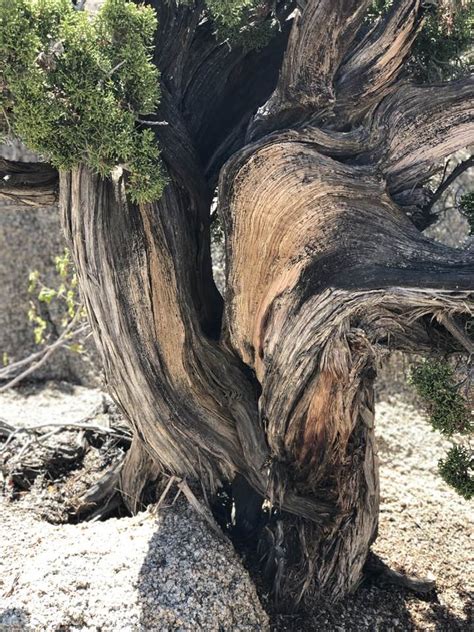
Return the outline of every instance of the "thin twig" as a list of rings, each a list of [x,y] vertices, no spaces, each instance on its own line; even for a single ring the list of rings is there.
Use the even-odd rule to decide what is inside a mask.
[[[66,340],[73,336],[72,332],[80,316],[80,310],[78,310],[69,324],[56,341],[48,347],[46,349],[44,354],[41,359],[35,362],[24,371],[1,387],[0,388],[0,393],[1,393],[15,386],[29,375],[45,364],[49,358],[57,349],[65,344]],[[83,333],[88,328],[85,326],[80,330],[74,332],[74,336],[78,335],[78,332]]]
[[[166,121],[153,121],[149,120],[137,119],[137,120],[139,123],[148,125],[153,126],[166,126],[170,124]]]
[[[104,426],[88,424],[87,417],[84,421],[67,423],[61,422],[49,422],[26,427],[18,429],[18,432],[34,432],[44,428],[55,427],[61,430],[85,430],[101,434],[113,436],[124,439],[131,440],[131,436],[129,433],[112,428],[108,428]]]
[[[112,74],[123,66],[126,62],[126,60],[123,60],[120,62],[107,73],[107,77],[110,78]]]
[[[474,156],[470,156],[470,157],[456,166],[448,177],[444,178],[445,172],[443,175],[443,179],[441,183],[433,194],[428,204],[424,208],[424,212],[429,212],[446,190],[455,180],[459,176],[465,171],[474,165]]]
[[[11,373],[24,366],[31,365],[36,360],[44,355],[51,347],[57,343],[59,339],[39,351],[33,353],[24,359],[16,361],[7,365],[2,369],[0,369],[0,380],[7,379],[9,378]],[[86,324],[79,327],[76,331],[71,331],[68,337],[68,341],[88,331],[90,326]]]
[[[179,478],[175,476],[171,476],[166,486],[157,503],[153,508],[153,514],[157,514],[159,510],[167,496],[171,488],[174,483],[180,481],[180,479]]]
[[[94,417],[86,417],[85,419],[78,422],[65,423],[61,422],[55,422],[43,423],[31,426],[16,428],[10,434],[5,443],[0,450],[0,454],[4,452],[13,439],[22,434],[33,435],[43,429],[48,428],[56,428],[40,438],[43,439],[63,431],[73,430],[88,431],[95,433],[113,437],[131,442],[131,435],[127,432],[103,426],[90,424],[88,420]]]

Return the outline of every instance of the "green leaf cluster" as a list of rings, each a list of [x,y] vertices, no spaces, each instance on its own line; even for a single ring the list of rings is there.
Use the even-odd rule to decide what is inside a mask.
[[[474,234],[474,191],[465,194],[461,196],[458,207],[460,211],[466,218],[469,224],[471,234]]]
[[[35,270],[29,273],[28,291],[31,296],[28,318],[32,324],[35,343],[41,345],[47,342],[52,336],[57,335],[57,320],[61,329],[66,329],[76,317],[77,324],[85,323],[87,319],[85,310],[80,299],[78,280],[71,258],[69,250],[65,249],[63,253],[55,257],[55,268],[57,280],[53,287],[44,284],[39,271]],[[75,351],[82,352],[82,345],[68,344],[68,349]],[[50,311],[54,310],[54,316]]]
[[[448,363],[434,360],[427,360],[411,370],[410,380],[420,396],[426,403],[430,417],[430,422],[434,429],[447,436],[451,436],[456,433],[468,433],[472,431],[472,416],[463,397],[460,393],[455,381],[453,369]]]
[[[0,0],[0,60],[2,92],[0,104],[6,130],[22,139],[27,146],[43,155],[58,169],[69,170],[83,162],[102,176],[107,176],[119,164],[129,173],[129,193],[135,202],[149,201],[160,197],[165,181],[160,165],[157,145],[152,130],[141,128],[137,121],[140,116],[155,111],[159,98],[159,76],[151,57],[156,21],[154,11],[148,7],[135,5],[127,0],[106,0],[96,17],[75,9],[69,0]]]
[[[439,470],[442,477],[449,485],[456,489],[461,496],[468,500],[474,496],[474,455],[469,449],[462,446],[455,445],[449,451],[445,459],[439,461]]]
[[[383,16],[386,14],[393,4],[393,0],[374,0],[367,10],[366,17],[366,21],[370,23]]]
[[[271,7],[272,3],[267,0],[206,0],[206,7],[216,27],[216,34],[219,40],[243,47],[248,50],[259,49],[267,45],[278,29],[278,22],[271,14]]]
[[[410,380],[426,404],[432,426],[446,436],[451,437],[455,434],[469,434],[473,428],[472,414],[456,383],[453,368],[445,362],[428,360],[411,370]],[[445,459],[440,460],[438,466],[441,477],[461,495],[468,500],[474,495],[474,458],[471,450],[460,445],[453,444],[447,454]]]
[[[474,2],[463,3],[458,1],[453,3],[440,3],[430,11],[426,18],[422,29],[413,47],[410,65],[412,74],[419,80],[425,82],[443,81],[458,78],[469,73],[469,67],[472,62],[472,35],[474,28]]]

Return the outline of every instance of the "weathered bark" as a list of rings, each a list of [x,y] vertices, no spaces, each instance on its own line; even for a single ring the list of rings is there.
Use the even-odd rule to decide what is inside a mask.
[[[337,115],[356,123],[375,104],[388,94],[403,68],[411,47],[422,24],[422,12],[420,0],[404,0],[393,4],[387,19],[380,19],[353,50],[341,66],[336,79]]]
[[[0,198],[3,198],[16,201],[20,204],[32,206],[50,206],[56,203],[58,195],[58,187],[59,181],[57,171],[49,165],[42,163],[22,162],[7,160],[0,157]]]
[[[374,115],[372,134],[373,138],[380,138],[380,131],[385,129],[381,162],[390,190],[394,194],[425,182],[442,158],[470,144],[474,135],[474,118],[473,114],[474,92],[474,76],[462,80],[433,86],[414,86],[402,83],[393,94],[383,101]]]
[[[249,129],[248,138],[254,140],[272,131],[297,124],[317,115],[319,119],[328,117],[335,102],[333,81],[339,65],[354,39],[363,20],[365,11],[370,4],[370,0],[315,0],[299,3],[304,9],[295,9],[293,23],[277,86],[270,99],[259,109]]]
[[[270,487],[280,505],[287,488],[333,507],[332,517],[321,531],[302,524],[300,519],[284,521],[280,529],[291,531],[297,524],[302,545],[302,559],[294,563],[301,575],[291,570],[284,593],[294,589],[298,596],[312,576],[320,591],[336,599],[357,586],[368,550],[377,530],[378,482],[373,433],[373,383],[376,373],[376,350],[381,345],[401,348],[430,347],[430,334],[422,323],[423,316],[440,312],[468,312],[474,276],[473,257],[438,246],[423,238],[387,195],[383,183],[363,168],[344,164],[323,155],[301,131],[298,142],[293,134],[277,134],[242,152],[228,163],[223,173],[220,190],[227,237],[229,294],[225,312],[231,343],[245,363],[253,369],[262,388],[258,408],[271,455]]]
[[[197,19],[196,7],[156,2],[160,19],[156,58],[162,72],[163,100],[157,116],[170,124],[156,129],[170,181],[160,202],[135,207],[126,200],[126,176],[103,181],[83,167],[61,177],[61,202],[65,227],[112,394],[129,419],[135,436],[120,478],[125,500],[136,511],[143,488],[162,471],[198,478],[213,492],[225,481],[234,481],[237,522],[262,524],[267,569],[280,596],[296,601],[313,592],[334,600],[356,588],[377,530],[379,487],[374,443],[373,396],[377,352],[383,348],[450,350],[458,344],[442,315],[473,312],[474,264],[468,252],[447,249],[424,238],[405,214],[414,202],[407,194],[404,209],[394,199],[425,179],[442,155],[472,140],[470,88],[465,82],[439,89],[401,86],[395,82],[420,23],[419,2],[398,2],[384,23],[368,34],[362,33],[365,2],[317,0],[299,3],[283,62],[281,56],[288,34],[285,30],[263,51],[250,53],[215,43],[209,23]],[[226,233],[227,289],[224,303],[213,284],[209,248],[209,210],[219,169],[219,209]],[[253,102],[235,98],[236,85],[242,95],[251,88]],[[285,16],[289,3],[278,2],[277,9]],[[358,77],[359,97],[351,98]]]

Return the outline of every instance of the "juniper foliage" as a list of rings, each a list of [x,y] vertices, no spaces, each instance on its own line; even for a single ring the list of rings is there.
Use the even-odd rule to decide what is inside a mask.
[[[452,80],[468,74],[473,61],[472,35],[474,27],[474,2],[463,0],[440,1],[427,13],[423,27],[415,42],[412,52],[411,65],[411,72],[419,81],[432,83],[438,81]]]
[[[432,427],[451,439],[456,434],[469,435],[473,429],[473,416],[466,401],[460,392],[452,366],[445,362],[434,360],[428,360],[412,369],[410,380],[425,403]],[[439,470],[441,477],[461,495],[466,498],[471,498],[474,494],[474,456],[469,448],[454,443],[446,457],[439,462]]]
[[[467,448],[462,446],[454,445],[449,451],[445,459],[439,461],[439,470],[442,477],[449,485],[456,489],[461,496],[468,500],[474,496],[474,454]]]
[[[105,177],[118,165],[123,165],[128,174],[130,194],[133,200],[143,202],[159,197],[165,182],[160,166],[157,146],[153,132],[136,124],[138,118],[155,110],[159,100],[159,74],[151,59],[156,20],[153,9],[123,0],[106,0],[98,15],[93,17],[85,12],[76,10],[69,0],[0,0],[0,60],[2,92],[0,106],[6,132],[20,138],[30,148],[43,155],[58,169],[68,170],[82,163]]]
[[[152,61],[153,43],[157,20],[152,8],[125,0],[106,0],[96,17],[77,10],[69,0],[0,0],[0,113],[5,134],[18,137],[30,148],[38,152],[59,169],[69,170],[82,162],[104,177],[109,175],[118,164],[127,172],[128,191],[133,201],[146,202],[159,198],[166,183],[154,132],[139,122],[141,117],[154,112],[159,102],[159,73]],[[412,68],[421,77],[432,76],[434,67],[442,69],[442,74],[452,76],[455,68],[464,68],[466,62],[464,54],[469,45],[474,12],[473,6],[460,0],[455,0],[449,13],[444,2],[427,19],[414,51]],[[294,4],[270,0],[206,0],[205,10],[215,26],[217,40],[248,49],[264,47],[279,28],[275,8]],[[390,9],[393,0],[375,0],[367,15],[368,22],[372,22]],[[191,0],[178,0],[197,11],[199,4]]]

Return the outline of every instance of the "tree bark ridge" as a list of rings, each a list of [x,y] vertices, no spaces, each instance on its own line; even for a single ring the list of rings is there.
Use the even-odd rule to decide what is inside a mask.
[[[423,23],[420,0],[403,0],[394,3],[387,16],[379,19],[373,27],[350,52],[338,71],[336,82],[337,105],[335,118],[344,117],[355,123],[372,107],[378,103],[388,94],[403,68],[412,46]]]

